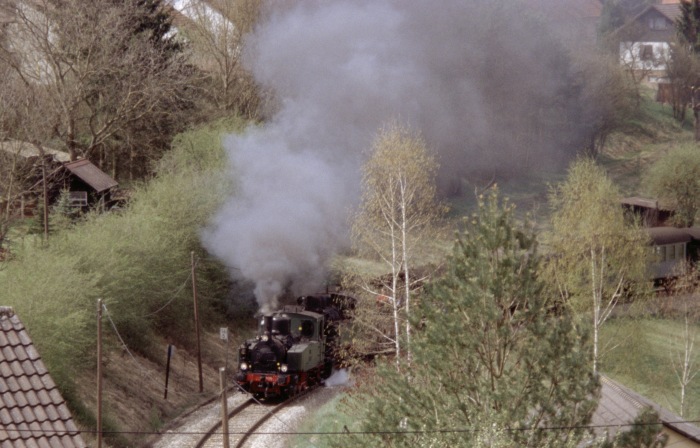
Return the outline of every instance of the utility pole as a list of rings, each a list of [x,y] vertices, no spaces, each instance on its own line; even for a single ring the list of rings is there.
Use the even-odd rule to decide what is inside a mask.
[[[43,195],[43,209],[44,211],[43,216],[44,238],[45,241],[48,241],[49,229],[49,220],[48,213],[49,215],[48,204],[48,193],[46,173],[46,169],[45,165],[46,161],[42,151],[42,173]]]
[[[102,299],[98,299],[97,306],[97,448],[102,448]]]
[[[169,379],[170,369],[170,365],[172,354],[173,346],[170,344],[168,344],[167,351],[166,372],[165,380],[165,384],[164,399],[168,400],[167,399],[168,391]]]
[[[226,382],[226,368],[222,366],[219,370],[221,395],[222,422],[223,444],[223,448],[229,448],[229,433],[228,416],[227,405]]]
[[[198,311],[197,291],[196,284],[196,268],[194,251],[191,251],[191,265],[192,287],[194,306],[194,315],[196,331],[197,358],[198,362],[199,384],[199,392],[202,393],[203,389],[202,363],[201,359],[200,326]]]

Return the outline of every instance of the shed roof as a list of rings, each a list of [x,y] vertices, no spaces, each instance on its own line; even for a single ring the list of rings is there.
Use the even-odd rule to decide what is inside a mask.
[[[656,199],[652,199],[640,197],[627,197],[620,200],[621,204],[629,206],[633,206],[657,210],[674,211],[674,207],[667,203],[661,202]]]
[[[592,418],[591,425],[609,428],[624,428],[629,426],[643,408],[650,407],[658,413],[661,422],[667,429],[688,440],[700,444],[700,428],[687,422],[681,417],[667,410],[656,403],[616,382],[605,376],[601,376],[602,389],[598,407]]]
[[[690,232],[690,229],[686,228],[664,227],[651,227],[646,229],[654,244],[659,245],[681,243],[687,243],[694,239],[695,234]]]
[[[0,307],[0,447],[15,447],[30,446],[63,448],[84,447],[86,446],[57,387],[51,378],[22,323],[10,307]]]
[[[78,177],[99,193],[105,191],[118,185],[117,181],[112,178],[86,159],[82,159],[76,161],[64,164],[65,167],[73,174]]]

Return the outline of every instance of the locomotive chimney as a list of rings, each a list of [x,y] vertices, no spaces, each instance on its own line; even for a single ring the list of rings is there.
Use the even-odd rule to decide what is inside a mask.
[[[267,315],[263,316],[263,322],[264,330],[265,334],[270,335],[272,331],[272,327],[273,319],[272,315]]]

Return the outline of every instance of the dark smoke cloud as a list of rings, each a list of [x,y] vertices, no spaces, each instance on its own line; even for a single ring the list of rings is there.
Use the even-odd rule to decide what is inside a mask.
[[[348,217],[358,200],[363,155],[380,126],[396,118],[421,131],[429,145],[440,154],[442,188],[457,190],[462,179],[488,172],[514,174],[523,168],[551,166],[566,159],[582,140],[582,133],[570,124],[579,111],[568,56],[553,28],[511,2],[501,5],[485,0],[424,1],[388,0],[301,0],[274,11],[249,40],[249,65],[259,83],[274,90],[279,108],[273,118],[263,126],[227,138],[225,144],[239,189],[228,201],[202,236],[206,247],[230,266],[235,275],[255,282],[257,298],[262,307],[276,307],[276,298],[286,290],[301,294],[322,287],[327,260],[348,244]]]

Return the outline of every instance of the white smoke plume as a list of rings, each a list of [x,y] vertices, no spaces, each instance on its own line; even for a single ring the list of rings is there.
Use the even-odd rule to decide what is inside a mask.
[[[325,387],[347,386],[352,385],[351,377],[349,369],[337,369],[339,370],[334,370],[330,377],[324,381]]]
[[[263,311],[277,307],[277,297],[287,290],[296,294],[314,292],[322,287],[328,259],[348,244],[348,218],[358,200],[363,156],[379,128],[397,118],[420,131],[439,156],[443,184],[483,170],[517,170],[524,166],[551,165],[568,157],[562,142],[572,146],[582,139],[579,130],[568,127],[567,114],[579,114],[561,96],[570,83],[566,54],[545,24],[527,22],[518,2],[491,2],[483,0],[426,1],[422,0],[301,0],[285,2],[262,23],[249,40],[249,65],[259,83],[273,90],[280,109],[268,123],[226,139],[225,145],[238,188],[203,233],[204,246],[230,266],[233,275],[255,282],[257,299]]]

